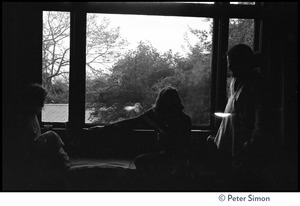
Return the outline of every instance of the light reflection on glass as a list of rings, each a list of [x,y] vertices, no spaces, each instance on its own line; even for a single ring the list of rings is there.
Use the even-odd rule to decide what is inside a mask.
[[[218,117],[224,118],[229,116],[232,114],[228,113],[216,112],[213,114]]]

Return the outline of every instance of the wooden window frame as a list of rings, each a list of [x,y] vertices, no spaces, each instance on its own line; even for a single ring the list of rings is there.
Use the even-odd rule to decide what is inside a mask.
[[[70,77],[69,100],[69,120],[68,125],[72,128],[82,128],[90,126],[85,123],[85,71],[86,27],[86,13],[132,14],[151,15],[180,16],[191,17],[204,17],[213,18],[212,56],[211,71],[211,105],[210,103],[211,113],[210,126],[193,126],[193,130],[204,131],[216,131],[218,124],[213,115],[215,111],[224,110],[226,102],[226,53],[228,45],[228,40],[229,18],[249,18],[254,19],[255,25],[253,50],[260,51],[262,43],[262,30],[264,14],[264,6],[263,1],[254,5],[243,5],[229,4],[229,2],[216,2],[212,4],[179,3],[167,2],[66,2],[54,2],[52,3],[40,3],[41,10],[66,11],[70,12],[71,17],[70,48]],[[65,127],[64,123],[50,123],[55,126],[60,127]]]

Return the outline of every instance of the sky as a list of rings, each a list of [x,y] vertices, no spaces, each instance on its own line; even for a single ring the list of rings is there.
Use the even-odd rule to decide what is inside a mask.
[[[159,52],[164,52],[172,49],[174,54],[176,52],[185,53],[180,46],[185,45],[184,38],[184,33],[188,31],[188,26],[199,29],[209,29],[209,22],[205,22],[204,18],[186,17],[177,17],[161,16],[139,15],[130,15],[108,14],[98,14],[99,17],[107,16],[111,21],[111,26],[115,27],[120,25],[120,33],[122,37],[127,39],[130,43],[133,49],[135,48],[140,40],[149,40],[155,48],[157,48]],[[190,37],[192,42],[193,38]]]
[[[121,37],[127,40],[130,44],[127,49],[134,49],[138,46],[138,42],[142,41],[146,42],[147,40],[162,54],[170,50],[171,49],[174,54],[178,52],[185,57],[188,51],[187,44],[184,39],[184,34],[187,33],[191,44],[195,43],[196,37],[190,34],[188,27],[190,27],[194,29],[209,30],[212,22],[212,18],[208,23],[207,18],[191,17],[160,16],[150,15],[139,15],[117,14],[100,14],[98,13],[95,15],[99,17],[99,25],[102,18],[105,17],[111,20],[110,26],[115,28],[116,27],[120,27],[120,33]],[[99,65],[104,72],[111,66],[115,63],[113,61],[104,65]],[[69,42],[69,39],[65,38],[63,42]]]

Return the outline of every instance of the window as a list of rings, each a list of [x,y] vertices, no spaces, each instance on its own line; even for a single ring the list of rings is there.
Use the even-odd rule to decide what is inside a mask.
[[[236,3],[220,2],[207,4],[182,2],[173,3],[163,2],[144,3],[140,2],[130,3],[112,3],[90,2],[81,3],[69,8],[64,4],[64,11],[48,11],[44,9],[43,16],[44,20],[43,35],[43,84],[47,87],[52,86],[42,116],[42,122],[68,122],[72,125],[106,124],[137,115],[151,107],[160,89],[167,85],[175,86],[179,91],[185,105],[185,110],[192,118],[194,128],[203,129],[212,127],[214,123],[212,115],[216,110],[225,108],[227,79],[225,52],[234,44],[243,42],[251,46],[258,45],[258,36],[260,27],[254,25],[263,19],[262,4],[249,7],[236,7]],[[46,112],[64,114],[62,120],[50,119]],[[46,19],[47,15],[53,18],[56,24],[48,25]],[[64,36],[51,40],[55,31]],[[52,74],[50,68],[57,76],[52,77],[51,81],[47,80]],[[65,30],[59,29],[60,24],[65,26]],[[254,5],[254,2],[246,2],[247,5]],[[63,113],[61,107],[65,107]]]
[[[188,3],[201,4],[214,4],[214,2],[177,2],[178,3]],[[175,2],[175,3],[176,3],[176,2]]]
[[[70,39],[70,12],[44,11],[43,14],[43,31],[42,54],[42,85],[48,90],[48,94],[42,113],[42,122],[68,122],[69,84],[69,61]]]
[[[256,3],[254,2],[230,2],[230,4],[243,5],[253,5]]]
[[[86,123],[106,124],[136,116],[152,107],[159,92],[164,86],[173,86],[177,88],[183,100],[185,107],[185,112],[191,116],[193,125],[209,125],[210,117],[210,89],[212,32],[211,27],[214,20],[207,18],[139,15],[95,14],[87,13],[86,68],[86,114]]]

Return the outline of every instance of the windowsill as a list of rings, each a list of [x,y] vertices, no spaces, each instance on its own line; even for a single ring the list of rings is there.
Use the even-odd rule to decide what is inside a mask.
[[[209,133],[212,132],[208,129],[192,129],[191,132],[194,133]],[[154,130],[152,129],[134,129],[135,132],[154,132]],[[52,128],[51,130],[56,131],[67,131],[67,128],[63,128],[55,127],[56,128]],[[82,128],[82,130],[87,130],[88,128],[89,127],[86,127]],[[41,128],[44,133],[46,129],[42,127],[43,128]],[[102,127],[100,126],[99,126],[100,128]]]

